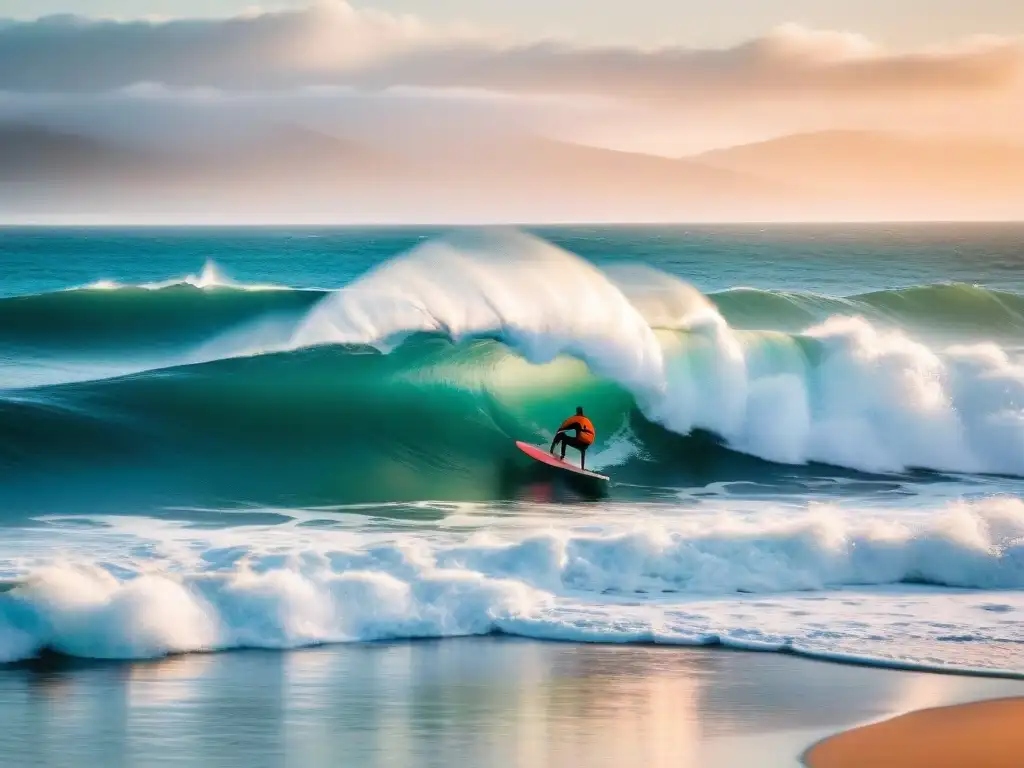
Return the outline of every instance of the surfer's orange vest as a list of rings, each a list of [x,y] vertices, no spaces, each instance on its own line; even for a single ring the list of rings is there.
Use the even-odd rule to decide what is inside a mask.
[[[589,446],[595,441],[595,431],[592,422],[587,418],[583,416],[575,415],[564,421],[558,431],[575,429],[577,433],[577,439],[581,442]]]

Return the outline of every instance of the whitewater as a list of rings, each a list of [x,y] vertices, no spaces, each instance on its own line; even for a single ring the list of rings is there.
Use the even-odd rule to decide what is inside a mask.
[[[52,652],[91,658],[149,658],[176,653],[498,633],[562,641],[724,646],[884,665],[1016,676],[1023,675],[1024,488],[1024,291],[1012,257],[1024,237],[1003,231],[959,233],[958,255],[973,247],[972,258],[937,264],[932,233],[860,233],[859,239],[656,230],[583,232],[331,233],[302,242],[274,231],[185,234],[48,234],[55,255],[0,297],[0,663]],[[600,433],[589,464],[613,476],[611,499],[589,502],[537,475],[512,445],[517,438],[543,444],[576,404],[585,404]],[[101,236],[110,252],[88,276],[57,258],[94,246]],[[19,258],[39,251],[38,231],[0,247],[17,282]],[[132,269],[128,252],[141,242],[155,249],[148,268]],[[207,265],[199,274],[172,269],[197,253]],[[859,269],[835,259],[852,241]]]

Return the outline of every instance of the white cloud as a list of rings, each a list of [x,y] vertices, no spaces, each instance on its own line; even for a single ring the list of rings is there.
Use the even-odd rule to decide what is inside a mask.
[[[549,40],[515,41],[467,26],[428,24],[415,17],[358,9],[340,0],[326,0],[302,11],[250,11],[234,18],[124,21],[52,16],[30,22],[0,22],[0,119],[27,121],[154,142],[202,141],[250,130],[258,123],[289,121],[362,139],[406,142],[419,135],[461,137],[505,131],[534,132],[611,147],[674,155],[793,132],[833,128],[940,130],[1015,135],[1024,117],[1024,40],[989,35],[910,51],[892,51],[861,35],[785,24],[744,43],[723,49],[590,47]]]
[[[68,15],[0,25],[0,90],[35,92],[101,92],[147,81],[178,88],[213,88],[223,90],[267,90],[320,85],[382,88],[399,86],[477,89],[525,93],[586,94],[629,99],[685,100],[776,95],[895,95],[995,91],[1018,85],[1024,65],[1024,41],[992,36],[914,52],[889,52],[861,35],[784,25],[757,39],[727,49],[581,47],[553,41],[509,42],[469,27],[429,25],[415,17],[354,8],[342,0],[327,0],[304,10],[244,14],[235,18],[163,21],[98,21]]]

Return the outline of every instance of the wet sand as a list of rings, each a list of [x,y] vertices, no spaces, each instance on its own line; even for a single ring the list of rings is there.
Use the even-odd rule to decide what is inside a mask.
[[[1024,763],[1024,697],[980,702],[913,712],[887,721],[851,730],[828,739],[809,750],[805,759],[810,768],[889,768],[1017,768]]]
[[[830,664],[779,654],[643,646],[581,645],[490,637],[430,641],[341,645],[292,651],[248,651],[184,656],[153,662],[83,662],[60,657],[0,668],[0,763],[21,768],[152,768],[202,765],[206,768],[312,768],[342,765],[353,768],[447,768],[451,766],[623,768],[642,765],[651,768],[797,768],[807,747],[835,733],[902,712],[983,699],[1024,696],[1024,681],[973,678]]]

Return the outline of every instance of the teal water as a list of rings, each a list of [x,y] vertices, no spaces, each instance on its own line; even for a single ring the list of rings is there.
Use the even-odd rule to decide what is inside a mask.
[[[986,224],[867,225],[594,227],[538,228],[534,234],[599,264],[625,259],[640,259],[691,282],[706,293],[745,285],[768,290],[801,290],[838,296],[945,282],[976,284],[1020,292],[1024,287],[1019,265],[1022,231],[1020,224]],[[449,231],[435,228],[113,228],[4,228],[0,242],[5,278],[0,291],[9,296],[43,293],[86,285],[101,279],[137,284],[161,281],[200,271],[206,261],[212,259],[232,278],[243,283],[269,282],[301,288],[335,288],[345,284],[371,267]]]
[[[148,658],[185,652],[488,634],[593,642],[727,645],[910,668],[946,668],[1012,676],[1024,673],[1019,617],[1024,605],[1024,365],[1024,227],[1015,224],[794,227],[578,227],[521,231],[394,229],[4,229],[0,237],[0,663],[50,652],[84,658]],[[525,459],[513,441],[550,442],[553,427],[582,404],[600,433],[587,464],[614,479],[607,498],[591,499]]]

